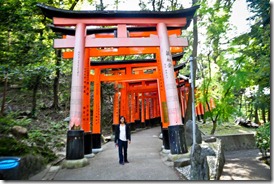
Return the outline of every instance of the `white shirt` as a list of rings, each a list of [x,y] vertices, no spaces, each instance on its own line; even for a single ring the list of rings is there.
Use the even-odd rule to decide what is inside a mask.
[[[123,141],[127,141],[126,136],[126,126],[124,125],[120,125],[120,132],[119,139]]]

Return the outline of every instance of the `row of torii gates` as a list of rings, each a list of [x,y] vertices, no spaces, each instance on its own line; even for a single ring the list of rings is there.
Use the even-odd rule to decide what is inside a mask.
[[[186,38],[180,37],[183,29],[186,29],[190,24],[195,12],[200,6],[194,6],[190,8],[167,12],[139,11],[74,11],[59,9],[42,4],[37,4],[45,16],[53,20],[52,30],[64,34],[63,38],[54,40],[54,48],[61,49],[71,49],[63,52],[63,58],[73,58],[70,110],[70,122],[69,131],[73,131],[75,126],[79,126],[84,132],[84,151],[86,155],[97,149],[101,149],[101,82],[113,82],[116,89],[113,100],[113,128],[119,124],[119,116],[124,116],[130,125],[132,130],[136,128],[148,126],[148,122],[160,122],[162,128],[163,142],[164,148],[171,151],[171,154],[180,154],[188,152],[185,142],[183,120],[185,114],[189,90],[190,86],[188,80],[178,78],[178,71],[186,65],[186,63],[176,64],[183,56],[184,47],[188,47],[188,42]],[[90,57],[137,55],[143,55],[148,54],[153,55],[153,59],[126,60],[102,61],[91,61]],[[91,124],[90,103],[90,83],[93,83],[93,116]],[[200,116],[204,114],[204,110],[202,104],[196,105],[196,115]],[[109,28],[91,29],[87,26],[113,26]],[[67,153],[76,151],[67,149]]]

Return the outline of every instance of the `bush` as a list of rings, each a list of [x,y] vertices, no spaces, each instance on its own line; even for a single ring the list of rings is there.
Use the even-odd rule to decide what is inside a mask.
[[[0,156],[17,156],[21,157],[26,155],[28,154],[38,156],[43,156],[45,160],[46,163],[50,162],[57,158],[53,150],[49,147],[49,143],[52,137],[51,133],[48,135],[39,130],[28,131],[29,138],[25,139],[18,139],[18,140],[14,137],[9,135],[10,131],[13,126],[17,125],[25,127],[29,125],[31,123],[31,119],[25,118],[20,119],[16,119],[16,113],[11,113],[9,114],[8,114],[4,117],[0,117]],[[57,132],[55,131],[51,131],[55,133]]]
[[[270,149],[270,122],[268,122],[258,128],[256,132],[255,138],[257,147],[259,148],[261,153],[262,153],[262,157],[267,157],[267,153]]]

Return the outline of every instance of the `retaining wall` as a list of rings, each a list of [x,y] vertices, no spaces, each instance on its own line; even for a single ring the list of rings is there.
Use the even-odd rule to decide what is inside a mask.
[[[255,135],[251,133],[249,134],[238,134],[232,135],[214,136],[221,139],[222,141],[223,148],[225,151],[229,151],[245,149],[256,149]]]

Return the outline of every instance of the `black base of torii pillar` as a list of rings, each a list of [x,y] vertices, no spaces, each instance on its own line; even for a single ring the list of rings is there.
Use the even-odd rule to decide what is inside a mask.
[[[84,132],[84,154],[87,155],[92,154],[92,133],[90,132]]]
[[[186,143],[185,134],[184,125],[175,125],[173,126],[168,126],[168,134],[169,138],[170,150],[171,154],[183,154],[188,152]]]
[[[102,150],[101,145],[101,139],[102,141],[101,136],[101,134],[92,134],[92,151],[93,153],[100,152]]]
[[[162,131],[162,135],[163,145],[165,150],[170,150],[169,138],[168,129],[167,128],[163,128]]]

